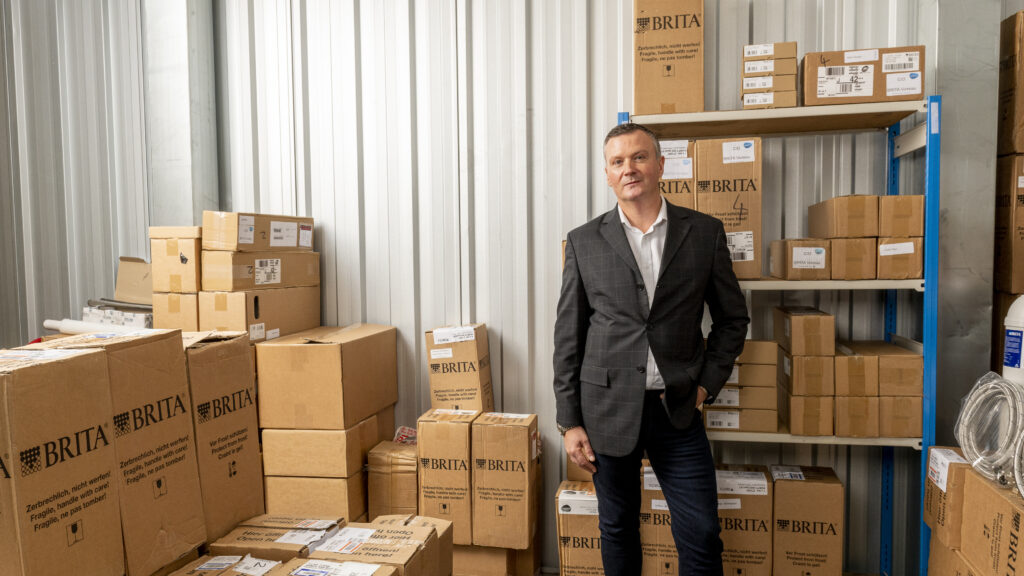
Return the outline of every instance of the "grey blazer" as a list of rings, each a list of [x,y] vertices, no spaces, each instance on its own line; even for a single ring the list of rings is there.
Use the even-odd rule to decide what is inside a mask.
[[[648,344],[665,381],[664,406],[674,426],[684,429],[694,419],[698,384],[709,392],[709,402],[719,393],[742,349],[749,320],[744,296],[733,271],[723,226],[719,219],[669,203],[666,241],[653,302],[649,307],[644,284],[616,208],[568,233],[564,267],[554,335],[554,386],[557,422],[564,427],[584,426],[594,451],[611,456],[624,456],[635,447],[639,434],[644,398]],[[713,322],[705,350],[701,327],[705,302]]]

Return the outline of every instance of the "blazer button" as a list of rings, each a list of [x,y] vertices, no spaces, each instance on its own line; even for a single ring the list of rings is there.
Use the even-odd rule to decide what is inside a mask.
[[[646,367],[644,366],[637,366],[637,371],[641,373],[645,373],[646,371]]]
[[[638,287],[639,291],[643,292],[646,290],[644,285],[642,284],[638,284]]]

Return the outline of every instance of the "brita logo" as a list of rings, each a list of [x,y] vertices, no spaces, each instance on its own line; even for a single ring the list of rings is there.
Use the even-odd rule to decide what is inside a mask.
[[[0,474],[2,474],[3,478],[11,478],[3,456],[0,456]]]
[[[640,519],[642,524],[654,526],[671,526],[671,517],[669,512],[661,512],[656,511],[652,512],[644,512],[640,513]]]
[[[434,470],[443,470],[468,471],[468,468],[466,460],[451,458],[452,459],[436,458],[420,458],[422,468]]]
[[[739,178],[734,179],[704,180],[698,181],[698,190],[701,192],[711,192],[715,193],[722,192],[757,192],[757,185],[753,179]]]
[[[461,361],[459,362],[431,363],[431,372],[435,374],[447,374],[460,373],[477,372],[478,370],[476,364],[470,361]]]
[[[209,421],[252,405],[253,403],[251,389],[242,389],[209,401],[201,403],[197,406],[197,411],[199,415],[199,423],[205,423]]]
[[[600,537],[598,536],[593,537],[571,536],[560,537],[562,547],[581,549],[587,549],[600,550],[601,546]]]
[[[720,517],[721,528],[724,530],[748,532],[768,532],[767,523],[765,520],[756,518],[724,518]]]
[[[743,147],[746,149],[748,149],[752,147],[753,145],[753,143],[749,141],[745,141],[744,143],[743,141]]]
[[[834,524],[827,522],[821,522],[813,521],[776,519],[776,530],[780,532],[787,532],[797,534],[828,535],[838,535]]]
[[[44,443],[21,451],[20,456],[21,476],[25,477],[103,447],[109,446],[107,435],[102,426],[95,426]],[[6,466],[3,473],[7,474]]]
[[[917,79],[919,76],[919,74],[917,73],[910,73],[909,77],[912,79]]]
[[[660,181],[659,183],[660,193],[665,194],[692,193],[689,180],[669,180],[667,181]]]
[[[688,28],[701,26],[700,16],[696,14],[689,13],[664,16],[640,17],[636,18],[636,33],[666,30],[684,29]]]
[[[523,461],[512,460],[478,459],[476,459],[476,468],[480,470],[504,472],[525,472],[525,467]]]
[[[152,403],[145,404],[114,416],[115,437],[120,437],[149,426],[177,416],[187,412],[184,403],[179,395],[175,395],[158,400]]]

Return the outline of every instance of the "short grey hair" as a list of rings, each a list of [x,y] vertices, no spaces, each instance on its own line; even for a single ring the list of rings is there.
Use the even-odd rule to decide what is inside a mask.
[[[649,136],[653,143],[656,153],[656,158],[661,158],[661,153],[660,144],[656,135],[648,128],[640,124],[626,122],[613,127],[607,134],[604,140],[604,147],[606,147],[609,141],[614,138],[624,135],[636,132],[641,132]]]

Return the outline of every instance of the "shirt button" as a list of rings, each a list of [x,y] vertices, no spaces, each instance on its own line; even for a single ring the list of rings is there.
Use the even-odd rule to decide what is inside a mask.
[[[637,371],[641,373],[645,373],[646,371],[646,367],[644,366],[637,366]]]

